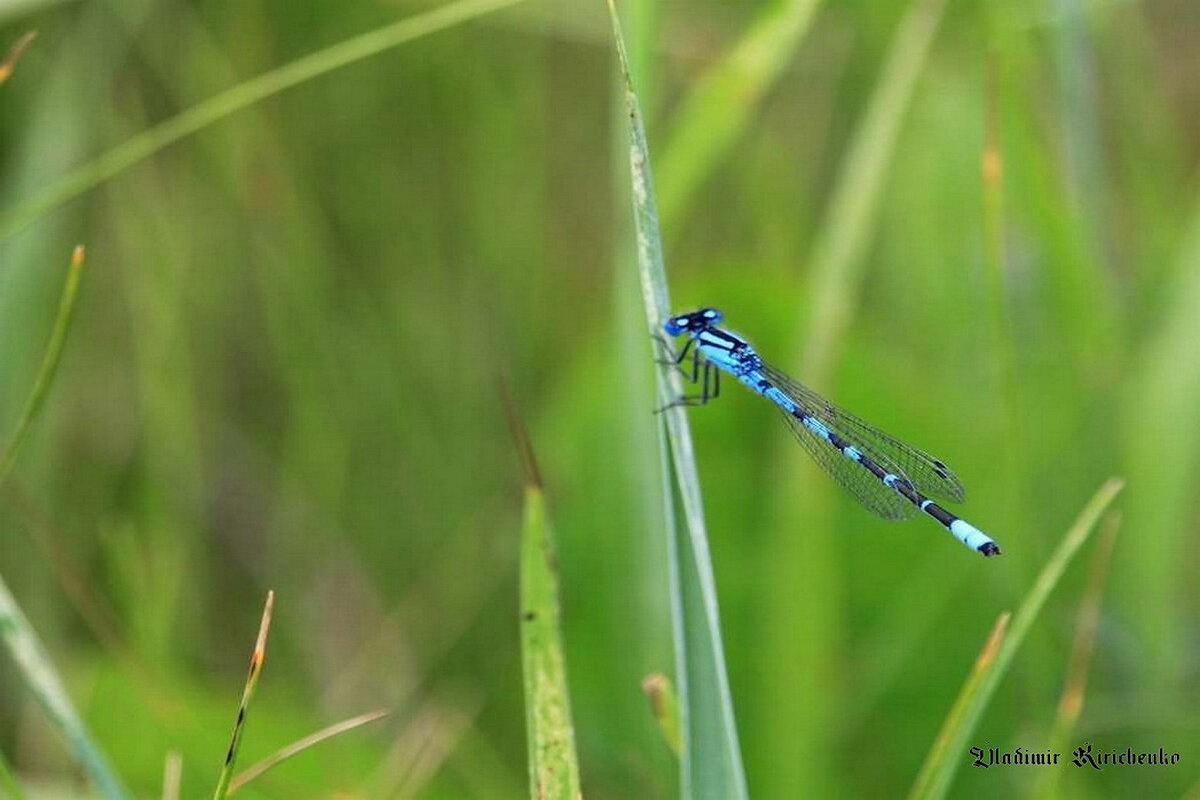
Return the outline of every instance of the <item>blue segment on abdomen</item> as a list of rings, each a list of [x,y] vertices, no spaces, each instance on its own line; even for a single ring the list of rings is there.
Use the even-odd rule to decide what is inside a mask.
[[[821,422],[811,415],[805,415],[801,422],[816,435],[828,441],[830,437],[830,430]]]

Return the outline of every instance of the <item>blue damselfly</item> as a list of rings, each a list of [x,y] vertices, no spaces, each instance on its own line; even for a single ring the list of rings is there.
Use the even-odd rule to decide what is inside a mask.
[[[727,372],[753,391],[767,398],[780,410],[791,431],[820,466],[870,512],[889,520],[907,519],[921,511],[939,522],[966,546],[988,557],[1000,554],[1000,548],[989,536],[931,500],[930,496],[956,502],[965,499],[962,484],[945,463],[894,438],[841,409],[762,360],[746,341],[719,326],[723,318],[721,312],[710,307],[668,318],[663,329],[670,337],[687,337],[679,353],[670,353],[673,364],[680,365],[691,356],[690,381],[701,386],[701,395],[677,399],[672,405],[703,405],[720,394],[720,371]],[[662,342],[671,351],[668,340]]]

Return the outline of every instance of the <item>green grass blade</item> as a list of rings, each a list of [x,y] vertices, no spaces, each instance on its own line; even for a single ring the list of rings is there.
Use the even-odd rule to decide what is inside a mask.
[[[682,730],[681,789],[684,797],[734,799],[746,796],[746,786],[722,644],[715,582],[707,538],[701,493],[688,420],[682,407],[672,407],[660,414],[683,510],[684,532],[674,523],[673,500],[665,453],[663,461],[669,559],[671,563],[671,585]],[[670,309],[655,196],[642,117],[630,77],[628,60],[616,11],[611,1],[609,6],[625,89],[626,110],[630,133],[630,162],[638,261],[649,336],[658,335]],[[677,371],[661,365],[658,371],[657,400],[663,407],[684,391]]]
[[[213,796],[215,800],[222,800],[227,797],[244,729],[247,711],[254,694],[261,675],[265,659],[265,651],[271,620],[274,598],[274,592],[269,590],[265,603],[258,634],[252,655],[240,705],[223,766]]]
[[[83,246],[77,246],[73,253],[51,336],[32,390],[7,446],[0,456],[0,485],[4,482],[15,461],[17,455],[41,409],[57,371],[74,311],[85,253]]]
[[[581,796],[578,762],[575,747],[561,637],[557,571],[553,550],[551,529],[541,488],[531,483],[526,488],[521,550],[521,632],[531,797],[573,800]]]
[[[79,761],[106,800],[123,800],[130,796],[74,708],[56,671],[33,629],[4,583],[0,580],[0,636],[13,658],[23,678],[46,713],[52,725],[63,737],[72,753]]]
[[[658,186],[659,207],[664,227],[671,231],[682,218],[697,189],[732,146],[749,123],[762,97],[782,72],[807,31],[820,0],[787,0],[768,5],[725,57],[699,78],[682,101],[673,123],[660,163]]]
[[[0,240],[7,238],[33,221],[109,179],[171,144],[257,102],[319,76],[408,42],[517,3],[522,0],[461,0],[343,41],[237,85],[132,138],[62,178],[28,201],[0,216]]]
[[[281,763],[329,739],[380,719],[392,713],[386,709],[380,709],[343,720],[304,737],[286,746],[244,770],[231,780],[227,794],[231,797],[247,784]]]
[[[896,33],[864,117],[856,129],[818,239],[814,246],[812,302],[813,313],[805,346],[803,370],[806,380],[819,387],[827,383],[830,369],[850,320],[861,287],[863,257],[873,226],[886,171],[892,159],[903,119],[943,13],[945,0],[914,0]]]
[[[1035,581],[1014,616],[1007,636],[1000,637],[1004,629],[999,622],[974,669],[965,683],[918,775],[909,796],[913,800],[944,797],[961,760],[962,751],[1017,651],[1070,561],[1089,537],[1101,515],[1123,486],[1123,481],[1114,478],[1104,483],[1084,508]]]
[[[540,474],[532,445],[505,382],[502,378],[499,387],[525,475],[525,508],[521,539],[520,579],[521,639],[529,778],[529,789],[533,800],[574,800],[581,797],[579,769],[571,714],[561,630],[557,560]]]

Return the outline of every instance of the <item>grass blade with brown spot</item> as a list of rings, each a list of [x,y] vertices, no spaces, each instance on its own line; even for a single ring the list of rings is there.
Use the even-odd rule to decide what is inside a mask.
[[[260,627],[250,662],[248,673],[230,742],[214,794],[214,800],[222,800],[227,796],[245,724],[246,714],[260,678],[265,658],[265,650],[271,619],[274,597],[273,591],[268,591],[261,620]]]

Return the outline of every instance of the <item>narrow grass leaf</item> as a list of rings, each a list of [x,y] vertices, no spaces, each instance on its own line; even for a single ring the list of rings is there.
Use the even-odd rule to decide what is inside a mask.
[[[73,316],[85,254],[83,246],[79,244],[73,252],[50,339],[32,390],[7,446],[0,455],[0,485],[4,482],[15,461],[17,455],[42,407],[56,374]]]
[[[521,633],[531,797],[570,800],[581,796],[578,763],[575,747],[561,637],[557,566],[553,550],[551,530],[541,487],[529,483],[525,496],[525,516],[522,533],[520,582],[521,588]]]
[[[1012,619],[1011,628],[1006,636],[997,636],[997,630],[1003,631],[999,623],[961,691],[918,775],[909,796],[911,800],[944,797],[961,760],[961,754],[967,740],[973,732],[997,687],[1051,592],[1074,556],[1089,537],[1101,515],[1124,485],[1122,480],[1114,478],[1104,483],[1084,508],[1037,578]]]
[[[60,179],[29,200],[0,216],[0,241],[7,238],[33,221],[109,179],[171,144],[255,103],[319,76],[414,40],[517,3],[522,0],[460,0],[340,42],[237,85],[128,140]]]
[[[74,708],[52,663],[30,624],[4,583],[0,580],[0,636],[15,661],[22,678],[46,713],[53,728],[64,738],[68,747],[106,800],[123,800],[130,796]]]
[[[1103,522],[1100,540],[1092,559],[1089,581],[1076,616],[1075,634],[1063,688],[1047,748],[1050,752],[1063,752],[1083,709],[1088,674],[1100,619],[1100,612],[1108,571],[1120,524],[1120,513],[1110,511]],[[1056,796],[1061,770],[1043,770],[1031,796],[1037,798],[1051,798]]]
[[[872,232],[885,175],[893,156],[901,125],[944,11],[945,0],[913,0],[893,39],[883,67],[864,116],[854,134],[814,250],[811,267],[813,275],[812,302],[813,313],[805,346],[802,374],[817,388],[827,383],[832,362],[836,356],[861,290],[863,255]]]
[[[506,408],[508,421],[524,468],[526,486],[524,519],[521,538],[520,583],[521,637],[530,793],[534,800],[573,800],[582,796],[562,641],[557,560],[540,475],[531,440],[502,377],[498,386]]]
[[[668,447],[664,449],[664,482],[671,586],[682,731],[681,788],[684,797],[733,799],[746,797],[746,786],[722,644],[715,582],[707,538],[699,479],[688,421],[682,407],[667,408],[661,415]],[[631,179],[639,270],[649,336],[660,336],[662,323],[671,312],[649,155],[639,104],[632,85],[619,19],[611,0],[609,7],[622,74],[630,136]],[[662,407],[684,393],[678,372],[665,364],[658,368],[657,399]],[[674,522],[673,499],[667,467],[670,461],[683,508],[684,533]]]
[[[29,31],[24,34],[14,43],[5,57],[0,63],[0,85],[6,82],[11,76],[19,60],[37,35],[36,31]]]
[[[279,764],[324,741],[387,716],[392,712],[386,709],[379,709],[344,720],[317,731],[290,744],[251,766],[231,780],[227,795],[232,796],[248,783]]]
[[[664,675],[656,673],[648,676],[643,680],[642,688],[650,703],[651,711],[668,746],[678,756],[682,753],[682,743],[680,731],[678,699],[669,678]]]
[[[265,660],[265,650],[272,614],[274,598],[274,591],[268,591],[261,620],[260,627],[250,662],[248,673],[230,742],[214,794],[214,800],[221,800],[228,796],[231,779],[245,724],[247,711],[257,686]]]
[[[659,178],[659,207],[664,226],[670,231],[681,220],[698,188],[735,143],[750,122],[765,93],[779,77],[807,31],[820,0],[785,0],[765,6],[750,27],[725,56],[706,71],[692,86],[675,116],[660,163]]]

